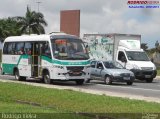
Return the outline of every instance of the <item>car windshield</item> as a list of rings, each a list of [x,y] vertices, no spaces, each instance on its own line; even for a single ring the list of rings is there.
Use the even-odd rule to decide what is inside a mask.
[[[104,66],[107,68],[112,69],[123,69],[124,68],[120,63],[116,62],[112,62],[106,61],[108,62],[104,62]]]
[[[150,61],[146,53],[145,52],[133,51],[126,51],[127,56],[128,60],[133,61]]]
[[[65,60],[85,60],[89,59],[89,56],[83,42],[81,41],[83,40],[70,38],[68,39],[64,38],[66,39],[53,39],[51,40],[53,52],[53,54],[56,59]]]

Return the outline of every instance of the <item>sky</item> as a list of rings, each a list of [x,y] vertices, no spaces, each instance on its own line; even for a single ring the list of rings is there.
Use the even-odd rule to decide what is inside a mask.
[[[147,43],[150,49],[151,48],[155,47],[155,42],[158,40],[160,44],[160,8],[129,8],[127,4],[128,0],[0,0],[0,18],[4,18],[16,16],[25,16],[27,5],[31,8],[30,9],[38,12],[38,7],[40,12],[44,15],[46,21],[47,21],[48,25],[49,26],[45,27],[46,33],[56,32],[60,30],[60,11],[63,10],[79,10],[81,11],[80,22],[80,35],[82,39],[84,33],[112,33],[135,34],[140,34],[142,38],[142,43]],[[37,3],[40,2],[39,4]]]

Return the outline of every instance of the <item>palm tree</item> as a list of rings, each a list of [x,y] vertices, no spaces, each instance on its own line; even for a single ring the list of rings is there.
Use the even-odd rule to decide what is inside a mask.
[[[42,13],[33,11],[30,10],[28,6],[27,7],[27,11],[25,17],[17,17],[13,18],[18,22],[18,25],[20,25],[20,29],[22,33],[26,33],[28,34],[32,33],[37,34],[44,34],[45,32],[44,27],[42,26],[47,26],[47,24]]]

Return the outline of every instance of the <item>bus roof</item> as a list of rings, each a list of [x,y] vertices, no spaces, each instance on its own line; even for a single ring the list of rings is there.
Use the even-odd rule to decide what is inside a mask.
[[[63,38],[74,38],[79,39],[79,37],[72,35],[64,33],[53,33],[49,34],[38,35],[34,34],[27,35],[15,36],[11,36],[6,38],[4,42],[12,42],[27,41],[49,41],[50,39]]]

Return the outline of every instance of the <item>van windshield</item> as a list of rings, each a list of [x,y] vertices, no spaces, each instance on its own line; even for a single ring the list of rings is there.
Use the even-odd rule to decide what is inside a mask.
[[[135,51],[126,51],[127,56],[128,60],[133,61],[150,61],[150,60],[145,52]]]
[[[81,41],[83,40],[78,39],[68,38],[68,39],[66,38],[62,39],[64,38],[60,39],[62,38],[56,38],[58,39],[53,39],[51,40],[53,52],[53,54],[56,59],[65,60],[85,60],[89,59],[89,56],[83,42]]]

